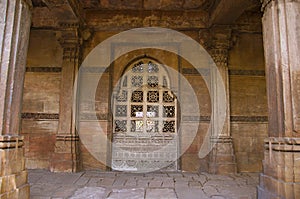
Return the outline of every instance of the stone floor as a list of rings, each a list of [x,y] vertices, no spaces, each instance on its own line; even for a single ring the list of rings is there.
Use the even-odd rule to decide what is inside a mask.
[[[140,174],[115,172],[88,171],[77,173],[52,173],[48,171],[40,170],[29,170],[29,182],[31,186],[31,199],[67,198],[74,199],[99,199],[103,198],[116,199],[161,199],[172,199],[176,198],[185,199],[203,199],[207,198],[220,199],[252,199],[256,198],[256,186],[258,183],[258,174],[254,174],[250,173],[225,176],[215,175],[204,173],[174,172],[160,172]]]

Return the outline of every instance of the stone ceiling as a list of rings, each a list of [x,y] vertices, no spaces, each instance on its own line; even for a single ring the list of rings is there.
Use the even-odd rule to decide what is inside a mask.
[[[259,10],[260,4],[260,0],[32,0],[33,8],[33,15],[32,26],[36,28],[56,28],[65,23],[78,23],[84,26],[92,27],[97,26],[101,27],[110,26],[114,27],[117,24],[112,23],[112,20],[117,20],[121,23],[119,27],[123,30],[127,26],[130,28],[144,26],[160,26],[174,28],[185,28],[187,27],[202,28],[208,27],[214,24],[230,24],[237,20],[246,10],[253,9]],[[122,25],[121,21],[125,22]]]

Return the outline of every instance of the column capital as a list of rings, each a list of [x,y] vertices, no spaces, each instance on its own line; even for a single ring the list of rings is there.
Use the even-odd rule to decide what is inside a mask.
[[[56,32],[56,37],[63,49],[63,57],[64,61],[66,59],[72,60],[80,58],[79,57],[79,49],[82,44],[82,40],[80,32],[80,27],[78,23],[61,23],[60,26],[60,30]]]
[[[210,29],[201,30],[199,33],[200,42],[203,46],[209,52],[213,59],[215,63],[219,66],[227,66],[228,64],[228,53],[230,49],[232,46],[232,29],[228,26],[216,26]]]

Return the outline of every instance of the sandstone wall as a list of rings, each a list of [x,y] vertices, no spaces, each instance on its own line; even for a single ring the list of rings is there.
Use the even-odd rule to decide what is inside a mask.
[[[52,153],[54,152],[55,136],[57,132],[59,112],[59,96],[61,76],[62,50],[56,38],[54,31],[40,30],[31,30],[29,47],[26,71],[23,97],[22,120],[22,134],[24,137],[25,146],[26,168],[31,169],[37,168],[44,169],[48,169]]]
[[[257,172],[261,170],[261,161],[263,157],[263,139],[267,134],[267,111],[263,56],[262,47],[262,38],[260,34],[244,33],[239,33],[229,58],[230,82],[231,130],[237,162],[239,172]],[[59,96],[61,76],[62,52],[54,31],[40,30],[32,30],[31,34],[23,100],[22,131],[25,138],[25,144],[27,164],[27,168],[49,168],[49,161],[54,151],[55,135],[57,131],[59,114]],[[128,61],[140,56],[146,54],[177,70],[180,69],[185,77],[190,83],[198,97],[201,117],[192,114],[183,121],[182,125],[189,126],[195,125],[200,118],[200,124],[196,137],[181,159],[181,170],[198,171],[202,165],[198,157],[198,153],[209,125],[211,112],[209,92],[203,79],[193,68],[190,64],[183,59],[179,60],[178,56],[162,51],[145,50],[131,52],[115,61],[112,76],[109,70],[105,72],[97,89],[96,104],[97,119],[91,119],[90,115],[95,111],[91,109],[93,100],[84,102],[81,106],[82,110],[80,132],[84,134],[84,142],[80,146],[83,169],[106,169],[105,165],[110,158],[109,152],[110,146],[103,140],[99,143],[95,142],[94,136],[97,132],[96,126],[100,126],[111,138],[112,134],[110,115],[110,78],[113,78],[112,88],[116,83]],[[82,48],[84,58],[96,46],[107,38],[118,33],[113,31],[95,32],[89,41],[85,42]],[[189,132],[182,132],[181,143],[183,144],[191,139]],[[181,31],[198,41],[198,31]],[[98,75],[94,72],[85,74],[84,78],[92,78]],[[93,150],[97,151],[96,158],[87,149],[87,145]],[[80,96],[90,91],[85,87]],[[185,93],[181,90],[181,97],[186,97]],[[103,162],[98,162],[99,157]]]
[[[230,53],[229,61],[230,79],[231,126],[231,133],[233,138],[238,170],[240,172],[256,172],[261,171],[262,167],[263,151],[263,140],[267,135],[267,129],[268,125],[267,118],[268,113],[267,108],[266,85],[263,53],[262,36],[261,34],[249,33],[239,33],[234,46]]]

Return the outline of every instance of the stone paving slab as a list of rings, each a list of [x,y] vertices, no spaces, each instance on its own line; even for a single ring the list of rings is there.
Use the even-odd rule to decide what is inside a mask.
[[[146,190],[146,194],[145,198],[148,199],[156,199],[160,198],[169,199],[177,199],[176,193],[175,193],[174,189],[168,188],[150,188]]]
[[[87,198],[92,199],[97,198],[102,199],[100,198],[105,198],[107,194],[105,188],[97,187],[83,187],[85,188],[81,188],[76,191],[73,196],[70,197],[70,199],[82,199]]]
[[[115,190],[114,188],[108,197],[110,199],[127,199],[125,198],[132,199],[144,199],[145,191],[144,189],[125,189]]]
[[[219,175],[213,175],[206,173],[170,172],[135,173],[110,172],[96,171],[89,171],[77,173],[53,173],[43,170],[28,170],[28,180],[31,186],[30,194],[32,199],[77,199],[86,198],[105,199],[107,198],[114,199],[118,198],[123,199],[163,199],[167,198],[174,199],[204,199],[208,198],[219,199],[256,199],[256,187],[258,184],[258,174],[256,173],[229,175],[225,176]]]

